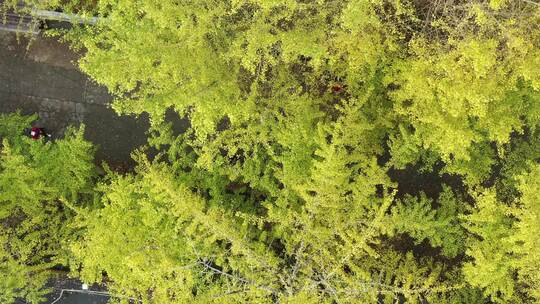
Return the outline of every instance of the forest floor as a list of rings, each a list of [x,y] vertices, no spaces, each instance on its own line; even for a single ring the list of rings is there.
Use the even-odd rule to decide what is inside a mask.
[[[103,87],[99,86],[82,73],[75,64],[79,56],[65,45],[52,38],[38,36],[31,40],[6,32],[0,32],[0,112],[9,113],[19,109],[24,114],[38,113],[39,119],[35,125],[46,128],[55,137],[61,137],[67,126],[84,123],[86,127],[85,138],[98,146],[96,157],[98,163],[105,161],[114,168],[131,167],[132,163],[130,153],[136,148],[146,143],[147,139],[146,134],[149,124],[146,116],[137,117],[119,116],[109,107],[112,98]]]
[[[112,99],[105,88],[99,86],[83,74],[75,64],[79,56],[63,44],[52,38],[36,37],[30,41],[11,33],[0,32],[0,113],[9,113],[19,110],[24,114],[38,113],[39,119],[34,125],[45,128],[56,137],[62,137],[66,128],[71,125],[77,126],[82,123],[86,124],[85,138],[97,145],[96,162],[100,164],[103,160],[115,169],[130,168],[133,164],[129,153],[147,142],[146,132],[149,125],[147,117],[119,117],[109,106]],[[65,292],[58,304],[91,304],[106,303],[106,297]],[[64,275],[48,284],[54,290],[45,303],[50,303],[59,297],[61,289],[81,289],[81,283],[74,279],[69,279]]]

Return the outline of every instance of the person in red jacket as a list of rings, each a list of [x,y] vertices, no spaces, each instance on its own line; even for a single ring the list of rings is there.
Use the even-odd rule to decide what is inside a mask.
[[[338,93],[342,92],[343,88],[343,86],[339,84],[335,84],[331,87],[332,93]]]
[[[31,138],[35,140],[37,140],[41,138],[43,136],[47,137],[51,137],[51,135],[46,133],[45,129],[44,128],[32,127],[30,133]]]

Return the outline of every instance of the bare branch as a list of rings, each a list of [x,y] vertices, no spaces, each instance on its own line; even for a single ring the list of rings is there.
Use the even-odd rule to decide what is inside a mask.
[[[531,0],[520,0],[523,2],[530,4],[535,5],[540,7],[540,3],[535,2]]]
[[[229,273],[225,272],[210,265],[208,260],[198,262],[202,265],[208,270],[209,270],[217,274],[225,276],[237,281],[241,282],[245,284],[250,285],[255,287],[269,292],[276,295],[277,291],[276,290],[270,287],[263,285],[258,284],[252,281],[242,278],[243,277],[233,275]]]

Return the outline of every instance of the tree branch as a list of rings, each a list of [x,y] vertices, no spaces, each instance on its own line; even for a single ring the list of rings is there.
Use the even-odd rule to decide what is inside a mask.
[[[535,2],[531,0],[520,0],[523,2],[530,4],[535,5],[540,7],[540,3]]]

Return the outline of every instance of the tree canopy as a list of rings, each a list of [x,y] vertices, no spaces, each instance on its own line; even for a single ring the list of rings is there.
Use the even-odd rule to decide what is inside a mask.
[[[45,145],[16,137],[19,116],[2,117],[0,134],[3,138],[0,185],[15,185],[1,192],[2,214],[9,218],[26,215],[8,226],[25,235],[13,236],[21,247],[14,252],[42,252],[28,261],[23,254],[9,253],[2,258],[10,271],[36,272],[31,267],[69,266],[75,275],[89,282],[101,282],[106,275],[111,292],[147,303],[394,303],[535,303],[540,301],[540,197],[540,5],[533,1],[311,0],[202,0],[198,1],[98,0],[92,6],[49,2],[41,5],[102,17],[96,26],[81,25],[57,34],[83,53],[79,67],[115,95],[114,108],[119,114],[149,114],[151,122],[149,145],[161,152],[151,160],[141,150],[132,154],[138,164],[132,172],[111,172],[97,179],[91,164],[92,146],[83,140],[83,130],[69,132],[64,140]],[[43,248],[27,239],[25,221],[42,221],[43,211],[59,219],[47,222],[47,230],[31,226],[36,237],[50,240]],[[186,132],[178,132],[164,116],[168,111],[191,122]],[[16,292],[35,289],[17,281],[7,287]]]
[[[86,204],[92,201],[94,182],[93,145],[83,139],[84,128],[68,130],[63,139],[52,142],[45,142],[41,140],[34,140],[22,133],[37,116],[23,116],[18,113],[0,115],[0,136],[2,140],[0,159],[0,223],[2,228],[0,232],[0,300],[4,303],[12,303],[16,298],[23,297],[32,303],[38,303],[49,290],[44,289],[44,285],[53,274],[54,267],[60,265],[68,265],[72,255],[68,250],[67,245],[79,238],[80,229],[71,226],[75,213],[70,206]]]

